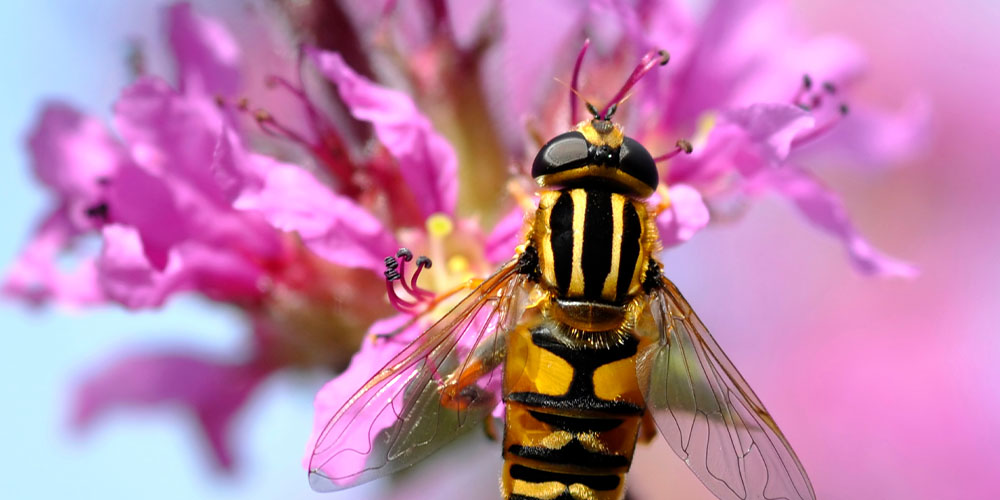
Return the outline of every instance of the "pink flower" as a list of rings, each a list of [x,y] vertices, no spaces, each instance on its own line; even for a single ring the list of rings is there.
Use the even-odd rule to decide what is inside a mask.
[[[282,368],[344,368],[371,322],[385,314],[384,256],[397,252],[396,224],[420,226],[431,214],[453,213],[455,201],[455,153],[406,95],[372,83],[340,64],[332,74],[353,115],[376,124],[376,134],[392,158],[376,155],[381,183],[363,189],[355,184],[342,184],[340,192],[322,180],[322,173],[251,151],[247,145],[260,138],[242,130],[245,107],[226,100],[240,91],[240,53],[232,36],[218,22],[195,15],[186,3],[167,11],[170,40],[180,71],[178,88],[154,76],[142,76],[124,90],[114,106],[114,135],[98,122],[60,103],[48,106],[30,140],[37,174],[58,198],[56,206],[9,275],[4,290],[33,303],[53,301],[85,306],[113,302],[130,309],[158,308],[179,293],[196,293],[220,304],[238,307],[252,322],[250,351],[238,362],[214,362],[210,356],[179,353],[127,356],[83,383],[77,397],[77,422],[81,427],[114,408],[149,406],[169,402],[190,407],[223,470],[234,466],[227,425],[262,379]],[[263,135],[273,134],[284,147],[299,147],[331,168],[359,168],[331,146],[344,143],[319,115],[299,137],[268,113],[255,114]],[[388,190],[420,205],[420,213],[383,211]],[[276,75],[274,82],[293,94],[308,113],[319,113],[302,89]],[[78,250],[77,239],[96,236],[103,243],[97,255]],[[56,267],[56,258],[63,254],[78,260],[78,270],[68,275]],[[471,239],[464,272],[483,259]],[[419,248],[428,238],[412,231],[403,235],[407,243]],[[461,221],[463,237],[479,234],[475,222]],[[316,58],[334,62],[338,55],[315,51]],[[131,381],[126,386],[114,382],[124,377]]]
[[[894,160],[917,142],[925,110],[919,101],[899,115],[866,109],[860,103],[846,116],[840,113],[863,62],[856,47],[834,36],[808,40],[791,31],[783,4],[766,0],[714,1],[700,15],[670,0],[544,3],[518,2],[282,2],[300,47],[295,62],[273,55],[293,51],[287,40],[263,36],[267,23],[252,33],[235,32],[179,3],[167,11],[169,45],[178,65],[176,80],[143,75],[121,91],[110,128],[62,103],[47,106],[29,140],[35,172],[56,201],[3,283],[7,294],[35,304],[116,305],[135,310],[161,307],[177,294],[194,294],[241,313],[250,325],[248,353],[230,357],[178,352],[127,357],[82,384],[77,409],[79,423],[89,423],[110,409],[174,403],[192,408],[221,466],[232,467],[227,425],[264,377],[283,369],[344,370],[317,395],[315,439],[332,410],[428,323],[425,313],[392,340],[375,336],[425,311],[444,294],[508,258],[523,239],[525,203],[532,195],[522,172],[542,141],[568,128],[579,116],[580,103],[552,78],[566,79],[598,105],[624,100],[616,119],[660,157],[665,185],[652,200],[665,247],[685,243],[727,207],[772,192],[786,199],[816,227],[840,239],[857,269],[875,275],[913,275],[913,267],[879,253],[851,224],[840,201],[805,165],[841,155],[869,169]],[[388,415],[363,415],[370,424],[357,428],[358,455],[344,460],[364,460],[371,434],[393,423]],[[434,267],[419,259],[412,274],[405,271],[412,254],[395,252],[401,245],[432,258]],[[99,253],[75,244],[85,238],[100,239]],[[671,50],[673,63],[660,69],[660,48]],[[526,192],[516,207],[506,201],[510,190]],[[69,273],[55,263],[68,258],[75,265]]]
[[[502,23],[481,19],[483,25],[501,32],[496,48],[502,63],[477,60],[439,19],[415,34],[406,15],[391,17],[363,16],[357,23],[405,41],[390,45],[400,56],[399,66],[418,96],[434,93],[424,87],[427,60],[440,64],[439,77],[447,82],[452,68],[445,61],[464,60],[468,78],[482,78],[481,96],[504,96],[491,101],[504,103],[490,115],[512,162],[524,162],[538,147],[523,129],[526,121],[542,140],[564,130],[579,119],[577,98],[570,94],[570,109],[563,108],[567,89],[551,84],[553,76],[563,78],[589,96],[597,87],[609,104],[630,96],[615,116],[626,124],[628,134],[663,153],[661,160],[670,160],[661,175],[670,187],[650,200],[664,208],[656,219],[665,247],[683,243],[707,225],[715,212],[770,192],[790,200],[809,222],[840,240],[857,270],[870,275],[913,276],[915,268],[878,252],[852,225],[838,197],[800,165],[840,150],[852,150],[857,161],[873,168],[907,153],[917,142],[925,115],[910,108],[898,117],[857,107],[859,112],[845,114],[848,92],[863,63],[857,48],[836,36],[807,40],[791,32],[784,7],[775,1],[711,2],[704,16],[697,16],[678,2],[641,2],[634,8],[622,2],[578,3],[555,6],[530,2],[489,3],[502,13]],[[306,459],[340,485],[353,481],[352,477],[337,478],[337,470],[357,470],[369,457],[376,435],[396,422],[393,414],[380,407],[363,407],[352,419],[352,428],[325,428],[331,416],[417,332],[412,325],[392,340],[379,337],[376,327],[348,370],[327,384],[316,397],[316,419]],[[492,261],[501,260],[517,239],[524,219],[517,208],[504,214],[487,246]],[[336,431],[353,454],[311,449],[322,434]],[[650,48],[668,48],[674,53],[669,67],[656,70],[663,56]],[[326,60],[337,71],[345,65],[340,57]],[[687,145],[675,141],[686,136],[695,146],[691,155]],[[570,73],[568,52],[577,55],[575,69]],[[842,133],[854,125],[866,129],[860,134]],[[629,72],[623,83],[605,77]],[[873,146],[871,137],[884,137],[883,147]],[[639,61],[636,67],[622,67],[621,60]]]

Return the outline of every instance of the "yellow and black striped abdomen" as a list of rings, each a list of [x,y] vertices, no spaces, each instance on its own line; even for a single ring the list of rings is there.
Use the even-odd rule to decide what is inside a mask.
[[[599,340],[571,332],[563,325],[536,314],[513,330],[508,337],[507,361],[504,370],[504,399],[506,407],[506,423],[503,448],[505,462],[501,483],[503,498],[511,500],[618,500],[623,496],[625,475],[630,467],[640,421],[645,409],[635,373],[635,358],[639,348],[639,340],[631,334],[614,332],[583,335],[603,335]]]
[[[644,263],[647,259],[647,212],[644,204],[617,193],[590,189],[569,189],[543,193],[533,227],[533,242],[539,252],[539,265],[543,281],[562,299],[579,299],[596,302],[619,304],[638,291]]]

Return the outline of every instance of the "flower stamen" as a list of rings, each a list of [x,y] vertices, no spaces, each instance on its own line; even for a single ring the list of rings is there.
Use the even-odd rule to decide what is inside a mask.
[[[579,76],[584,56],[589,48],[590,43],[590,39],[586,38],[575,62],[571,81],[569,97],[570,121],[571,126],[575,124],[579,121],[577,105],[577,96],[579,80]]]
[[[815,112],[820,111],[824,102],[824,97],[831,97],[837,95],[837,88],[835,84],[829,81],[823,82],[820,90],[813,90],[813,79],[806,73],[802,80],[802,84],[793,99],[793,104],[806,111]],[[841,103],[838,107],[837,114],[817,126],[807,133],[794,139],[790,145],[794,148],[807,144],[825,135],[835,127],[849,111],[847,104]]]
[[[654,158],[654,162],[660,162],[668,160],[682,153],[687,154],[692,154],[693,148],[690,142],[684,139],[681,139],[676,142],[675,148],[671,151],[663,155]]]
[[[436,294],[418,286],[417,281],[423,269],[431,267],[432,263],[430,259],[425,256],[419,257],[416,262],[417,268],[409,279],[406,278],[406,263],[413,260],[413,255],[411,251],[405,248],[400,248],[395,257],[391,256],[385,258],[386,270],[384,274],[386,281],[388,298],[392,306],[401,312],[412,314],[417,314],[421,306],[432,302]],[[396,281],[400,283],[403,291],[409,297],[404,297],[397,293],[395,285]]]
[[[838,124],[842,121],[843,117],[849,113],[849,107],[845,104],[841,104],[838,110],[838,114],[834,117],[819,125],[803,135],[796,137],[791,144],[792,148],[800,147],[821,137],[828,133]]]
[[[658,66],[664,66],[669,62],[670,56],[668,52],[664,50],[653,50],[646,53],[620,89],[604,108],[600,111],[600,117],[606,117],[608,112],[615,106],[620,103],[629,92],[645,75]]]

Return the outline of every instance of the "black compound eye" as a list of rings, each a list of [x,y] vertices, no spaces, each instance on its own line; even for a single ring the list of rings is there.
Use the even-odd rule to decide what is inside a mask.
[[[652,190],[656,189],[658,185],[658,172],[655,161],[647,149],[637,141],[629,137],[625,137],[619,151],[619,161],[620,169],[625,173],[646,185]]]
[[[578,131],[571,131],[559,135],[552,139],[541,148],[535,158],[532,167],[532,177],[537,177],[579,167],[588,163],[589,157],[589,144],[582,133]]]

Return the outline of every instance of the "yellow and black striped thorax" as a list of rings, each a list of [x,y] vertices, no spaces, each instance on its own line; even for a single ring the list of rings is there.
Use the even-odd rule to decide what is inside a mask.
[[[622,194],[603,190],[575,188],[543,192],[532,230],[532,242],[539,253],[539,267],[542,281],[551,289],[557,298],[620,305],[640,291],[641,280],[651,251],[649,242],[656,239],[648,219],[645,203]]]

